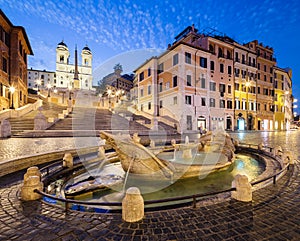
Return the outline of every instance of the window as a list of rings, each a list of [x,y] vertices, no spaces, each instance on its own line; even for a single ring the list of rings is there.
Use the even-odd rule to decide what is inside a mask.
[[[162,73],[163,71],[164,73],[164,64],[162,63],[158,65],[158,74]]]
[[[225,100],[220,100],[220,108],[225,108]]]
[[[258,70],[260,70],[260,63],[258,63],[257,66]]]
[[[224,73],[224,64],[221,63],[220,66],[220,72],[223,73]]]
[[[235,76],[238,77],[239,77],[240,69],[236,68],[235,69]]]
[[[266,88],[263,89],[263,94],[266,95],[268,95],[268,89]]]
[[[240,109],[240,102],[237,98],[235,101],[235,109]]]
[[[219,46],[218,53],[218,57],[224,57],[223,54],[223,52],[221,48]]]
[[[151,93],[151,85],[148,85],[148,92],[147,92],[149,96]]]
[[[141,104],[141,111],[143,111],[143,104]]]
[[[173,87],[177,87],[177,76],[173,76]]]
[[[144,79],[144,72],[141,72],[139,75],[139,81],[145,80]]]
[[[231,85],[228,85],[228,93],[231,94],[232,93],[232,89]]]
[[[173,55],[173,66],[178,64],[178,60],[179,62],[178,58],[178,54],[174,54],[176,55]]]
[[[4,56],[2,59],[2,70],[7,73],[8,72],[7,65],[7,60]]]
[[[206,98],[205,97],[201,97],[201,106],[206,106]]]
[[[189,64],[191,64],[191,53],[185,52],[185,62]]]
[[[231,53],[228,49],[227,52],[227,59],[231,59]]]
[[[200,58],[200,66],[204,68],[207,68],[207,58],[201,57]]]
[[[268,80],[267,79],[267,76],[265,74],[264,76],[264,81]]]
[[[235,90],[238,91],[239,91],[239,83],[235,83]]]
[[[159,92],[162,92],[163,88],[163,83],[161,83],[163,82],[159,83]]]
[[[219,84],[219,90],[222,94],[223,93],[226,91],[225,88],[225,84]]]
[[[260,94],[260,87],[257,87],[257,94]]]
[[[206,80],[204,76],[204,74],[202,74],[201,77],[201,88],[205,88],[204,89],[206,88],[206,83],[205,85]]]
[[[260,73],[258,73],[257,76],[258,80],[260,80]]]
[[[64,56],[62,54],[60,57],[60,63],[63,63],[64,61]]]
[[[230,66],[228,66],[228,74],[231,75],[232,73],[232,67]]]
[[[229,100],[227,102],[227,109],[232,109],[232,102],[233,101]]]
[[[148,102],[148,110],[151,110],[151,102]]]
[[[148,68],[148,77],[151,76],[151,68]]]
[[[209,87],[210,91],[216,91],[216,83],[214,82],[210,82],[210,86]]]
[[[209,52],[213,53],[214,55],[214,48],[212,44],[210,44],[209,47]]]
[[[187,115],[187,130],[192,130],[192,116],[191,115]]]
[[[238,53],[236,51],[235,56],[235,61],[238,62],[239,62]]]
[[[214,98],[210,98],[210,107],[215,107],[215,99]]]
[[[177,105],[177,96],[175,97],[173,97],[173,105]]]
[[[214,65],[214,61],[211,61],[210,64],[210,70],[213,71],[214,71],[214,67],[215,69]]]
[[[187,75],[187,86],[192,86],[191,79],[191,75]]]
[[[159,108],[163,108],[163,101],[161,99],[159,103]]]
[[[192,100],[191,96],[187,95],[185,97],[185,102],[187,105],[191,105],[192,104]]]
[[[140,89],[140,95],[142,98],[144,94],[144,90],[142,89]]]
[[[266,73],[267,69],[267,66],[265,64],[264,66],[264,70]]]
[[[170,82],[166,82],[166,89],[169,89],[170,87]]]

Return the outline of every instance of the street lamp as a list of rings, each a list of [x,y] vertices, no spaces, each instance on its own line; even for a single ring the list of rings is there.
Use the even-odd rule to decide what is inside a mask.
[[[121,92],[120,90],[117,90],[116,93],[117,100],[116,101],[118,104],[119,96]]]
[[[10,108],[13,109],[14,109],[14,104],[13,100],[14,102],[13,95],[15,91],[15,87],[11,86],[9,89],[9,90],[11,93],[11,97],[12,103]]]
[[[249,93],[248,88],[250,87],[250,83],[248,80],[245,84],[246,88],[246,111],[247,125],[247,131],[249,128],[249,120],[248,116],[249,106],[248,91]]]
[[[110,110],[111,106],[111,102],[110,97],[112,93],[112,90],[110,89],[107,90],[108,97],[109,103],[108,101],[109,105],[108,107],[109,107]]]
[[[50,97],[50,91],[51,87],[52,87],[50,83],[47,84],[48,92],[48,97]]]
[[[69,92],[69,100],[71,100],[71,92],[72,86],[70,85],[68,86]]]

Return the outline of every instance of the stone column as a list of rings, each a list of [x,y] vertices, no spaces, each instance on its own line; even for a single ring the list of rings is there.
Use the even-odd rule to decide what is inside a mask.
[[[72,168],[73,168],[73,158],[71,154],[72,153],[65,153],[64,157],[63,158],[63,167]]]
[[[248,180],[248,177],[245,175],[237,174],[239,175],[236,175],[233,182],[232,183],[232,187],[236,187],[236,191],[232,191],[231,196],[233,198],[239,201],[248,202],[252,201],[252,187]]]
[[[24,176],[24,180],[23,185],[21,188],[21,199],[24,201],[30,201],[37,200],[41,198],[41,195],[37,193],[34,192],[35,189],[42,191],[43,189],[43,184],[41,181],[41,174],[38,168],[34,166],[27,169],[27,171]]]
[[[10,137],[11,135],[11,126],[9,121],[5,119],[1,121],[0,128],[0,137],[5,138]]]
[[[125,196],[122,202],[122,217],[124,221],[129,222],[136,222],[141,220],[144,216],[144,201],[139,189],[136,187],[131,187],[127,189]]]

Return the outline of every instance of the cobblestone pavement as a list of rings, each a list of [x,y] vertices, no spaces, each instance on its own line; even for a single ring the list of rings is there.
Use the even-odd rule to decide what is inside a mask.
[[[121,220],[121,214],[103,214],[83,213],[71,211],[66,215],[62,209],[38,201],[28,202],[22,202],[18,199],[20,183],[8,181],[17,178],[16,176],[4,179],[0,192],[1,197],[0,208],[0,240],[130,240],[248,240],[300,240],[300,203],[299,162],[276,184],[260,190],[253,193],[253,201],[249,203],[244,203],[233,200],[207,206],[189,207],[159,211],[146,212],[143,220],[136,223],[127,223]]]
[[[300,182],[299,178],[300,170],[300,164],[298,160],[290,169],[287,174],[276,183],[253,193],[253,201],[249,203],[244,203],[232,200],[204,206],[198,204],[196,208],[189,207],[157,211],[145,212],[144,219],[136,223],[127,223],[122,221],[121,214],[116,213],[111,214],[84,213],[72,211],[65,214],[64,210],[39,201],[23,202],[19,201],[20,181],[24,173],[20,172],[0,178],[0,240],[105,240],[248,240],[300,240]],[[289,142],[285,145],[290,147],[299,158],[299,133],[288,137]],[[283,134],[267,140],[269,144],[287,137]],[[250,134],[246,137],[256,143],[260,141]],[[243,137],[238,138],[243,141]]]

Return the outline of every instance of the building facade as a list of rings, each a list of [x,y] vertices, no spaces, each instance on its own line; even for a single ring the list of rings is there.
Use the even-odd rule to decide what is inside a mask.
[[[283,129],[287,129],[292,117],[289,98],[285,98],[284,104],[289,106],[284,108],[283,117],[275,117],[274,111],[276,106],[275,95],[274,69],[277,63],[273,57],[273,49],[259,44],[256,40],[243,45],[226,36],[200,34],[193,26],[189,26],[176,36],[173,44],[168,46],[167,50],[159,56],[153,57],[145,62],[135,70],[134,90],[131,92],[136,94],[136,108],[141,111],[153,116],[160,116],[173,121],[179,131],[198,131],[204,129],[213,130],[217,128],[228,130],[269,130],[278,129],[279,124]],[[284,72],[284,89],[285,93],[289,92],[288,96],[291,96],[291,74]]]
[[[81,54],[81,64],[78,63],[77,48],[76,46],[75,51],[75,63],[71,64],[69,60],[70,56],[69,50],[66,44],[62,40],[58,45],[56,49],[56,77],[51,85],[56,88],[66,88],[73,89],[92,90],[92,53],[90,49],[86,46],[82,49]]]
[[[0,9],[0,49],[1,47],[0,56],[0,110],[11,108],[18,108],[27,104],[27,98],[28,94],[27,89],[27,56],[33,54],[26,32],[24,28],[20,26],[14,26],[3,12]]]
[[[30,68],[30,69],[27,70],[28,78],[28,87],[29,89],[33,89],[38,91],[42,89],[47,89],[49,86],[50,83],[51,88],[54,87],[54,83],[56,82],[56,73],[52,71],[42,70],[38,70]]]

